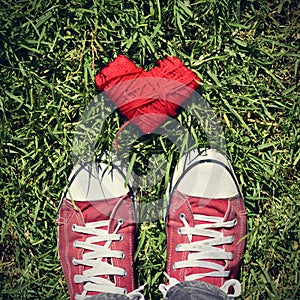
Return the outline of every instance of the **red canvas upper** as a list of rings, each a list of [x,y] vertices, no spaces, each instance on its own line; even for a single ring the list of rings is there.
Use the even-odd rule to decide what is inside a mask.
[[[109,263],[115,266],[126,270],[127,274],[126,277],[120,276],[111,276],[110,280],[116,283],[116,286],[124,288],[129,292],[135,289],[133,264],[134,250],[134,238],[135,228],[133,208],[131,199],[127,194],[124,197],[106,200],[92,201],[74,202],[77,207],[75,210],[72,201],[65,199],[59,211],[58,226],[58,249],[63,271],[66,279],[71,299],[75,300],[75,294],[82,294],[84,287],[83,283],[78,284],[73,281],[76,274],[82,274],[88,267],[81,265],[73,265],[72,258],[81,259],[85,250],[81,248],[74,248],[74,241],[84,241],[91,235],[85,235],[72,231],[73,224],[81,226],[85,226],[86,223],[109,219],[109,233],[113,233],[117,225],[120,218],[124,219],[124,223],[118,231],[118,234],[122,234],[124,238],[120,241],[113,241],[109,249],[123,251],[126,259],[109,258]],[[88,295],[98,294],[91,291]],[[101,260],[108,262],[108,259],[104,258]],[[100,242],[99,245],[104,245],[104,242]]]
[[[223,265],[225,271],[230,270],[230,277],[205,277],[200,280],[221,287],[226,280],[237,278],[242,260],[242,256],[245,248],[245,240],[243,238],[246,233],[246,214],[243,201],[240,197],[236,197],[228,199],[207,199],[187,196],[182,194],[178,191],[175,191],[171,200],[169,214],[167,219],[168,258],[166,271],[170,277],[176,278],[179,281],[184,281],[186,276],[193,274],[201,274],[213,271],[208,268],[203,268],[195,267],[172,269],[175,262],[187,260],[189,252],[177,252],[175,247],[179,244],[184,244],[189,243],[188,236],[179,234],[178,229],[184,227],[180,219],[180,214],[184,213],[187,221],[192,228],[200,222],[193,219],[193,214],[199,214],[209,216],[221,217],[225,221],[237,220],[237,225],[231,228],[212,229],[222,231],[224,236],[233,236],[234,240],[231,244],[219,246],[224,248],[226,252],[233,252],[233,260],[203,260],[217,263]],[[208,239],[210,237],[198,236],[193,235],[192,242]],[[209,222],[201,222],[203,224]]]

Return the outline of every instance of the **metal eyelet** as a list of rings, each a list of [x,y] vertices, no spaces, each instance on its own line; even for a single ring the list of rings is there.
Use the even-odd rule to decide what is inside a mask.
[[[125,254],[123,251],[122,254],[121,259],[124,260],[126,255]]]
[[[182,232],[181,228],[178,228],[178,233],[181,237],[182,234]]]
[[[231,237],[231,243],[235,242],[233,241],[235,240],[233,234]]]
[[[186,219],[186,217],[184,213],[180,213],[180,219]]]
[[[119,234],[119,241],[123,241],[124,239],[124,235],[123,234]]]
[[[123,292],[125,296],[127,294],[127,290],[124,286],[123,288]]]
[[[175,252],[178,252],[178,245],[176,245],[175,250]]]
[[[124,224],[124,219],[122,218],[121,217],[118,221],[119,224],[122,225]]]
[[[126,278],[127,277],[127,273],[125,269],[124,272],[123,277]]]
[[[238,220],[236,219],[234,219],[234,225],[235,227],[238,223]]]
[[[76,224],[72,224],[72,231],[75,232],[76,228]]]
[[[174,271],[176,271],[175,262],[172,267]]]

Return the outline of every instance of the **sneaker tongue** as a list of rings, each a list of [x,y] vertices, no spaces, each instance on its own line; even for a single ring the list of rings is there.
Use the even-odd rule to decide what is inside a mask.
[[[115,207],[120,200],[120,198],[115,198],[113,199],[93,201],[75,201],[76,205],[80,210],[86,223],[90,223],[107,220],[111,220],[114,214],[113,209],[114,211]],[[115,277],[111,276],[104,275],[100,278],[104,278],[113,282]],[[111,264],[111,258],[102,258],[102,261]],[[98,292],[88,292],[88,296],[93,296],[98,294]],[[105,241],[96,243],[100,246],[105,246]],[[107,230],[110,225],[102,227],[103,230]],[[82,239],[85,240],[92,235],[87,235]],[[84,270],[92,269],[89,267],[85,266]],[[92,252],[89,250],[84,250],[85,253]]]
[[[199,214],[207,216],[218,217],[224,218],[225,215],[228,208],[228,199],[212,199],[188,197],[189,198],[189,202],[192,209],[193,214]],[[207,223],[209,222],[204,222]]]
[[[195,198],[189,197],[189,202],[192,208],[193,214],[198,214],[208,216],[224,218],[226,214],[228,207],[228,199],[209,199]],[[224,281],[224,278],[207,276],[201,279],[201,280],[219,287],[221,287]],[[209,268],[188,268],[187,275],[209,273],[215,271]],[[210,237],[200,236],[193,236],[192,242],[201,241],[211,239]],[[216,263],[220,265],[225,266],[225,260],[220,260],[206,259],[203,261]],[[211,222],[203,221],[194,221],[194,225],[191,224],[191,226],[202,224],[212,224]],[[223,229],[214,228],[216,229],[210,229],[209,227],[208,231],[209,230],[221,231]],[[219,248],[222,248],[222,246],[215,246]]]
[[[86,224],[87,223],[96,222],[100,220],[106,220],[110,219],[111,216],[114,208],[120,199],[121,198],[116,198],[112,199],[95,201],[75,201],[76,206],[80,209],[83,215]]]

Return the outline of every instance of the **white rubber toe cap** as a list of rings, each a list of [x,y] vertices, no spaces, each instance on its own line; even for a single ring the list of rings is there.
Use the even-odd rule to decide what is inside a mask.
[[[76,165],[73,170],[69,178],[69,186],[67,190],[67,198],[72,199],[78,201],[91,201],[102,200],[120,197],[127,194],[129,191],[128,187],[125,186],[125,180],[117,170],[107,170],[107,164],[101,164],[97,165],[94,163],[88,166],[84,166]]]
[[[228,198],[238,196],[240,193],[237,182],[232,167],[225,156],[215,150],[208,149],[200,155],[197,150],[192,150],[181,159],[174,172],[173,178],[173,182],[176,186],[177,190],[186,195],[190,196],[215,199]]]

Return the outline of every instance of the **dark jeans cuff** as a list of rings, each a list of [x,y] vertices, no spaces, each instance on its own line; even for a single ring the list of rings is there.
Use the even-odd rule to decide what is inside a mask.
[[[200,281],[185,281],[177,284],[169,289],[166,296],[166,299],[171,300],[228,300],[230,299],[227,294],[217,287],[213,285]]]
[[[103,294],[93,296],[88,298],[90,300],[129,300],[129,298],[125,295],[116,294],[112,293],[101,293]]]

